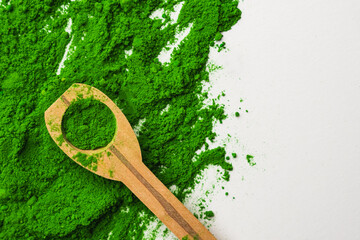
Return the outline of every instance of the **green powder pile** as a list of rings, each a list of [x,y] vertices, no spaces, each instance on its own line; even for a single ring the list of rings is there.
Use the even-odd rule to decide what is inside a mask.
[[[106,146],[113,138],[116,130],[116,123],[115,118],[111,110],[104,104],[91,98],[79,100],[71,104],[63,116],[62,123],[63,131],[67,140],[80,149],[95,149]]]
[[[105,179],[83,168],[67,157],[50,137],[44,122],[44,112],[61,94],[75,82],[88,84],[99,89],[109,96],[124,113],[133,127],[137,127],[144,164],[167,186],[176,186],[175,195],[182,201],[193,189],[196,177],[210,164],[224,168],[224,178],[228,180],[233,166],[225,160],[224,147],[210,149],[206,141],[214,141],[216,135],[213,131],[213,123],[225,119],[223,107],[214,101],[212,105],[202,103],[208,98],[202,87],[203,83],[209,80],[209,74],[206,70],[210,47],[221,43],[221,33],[229,30],[242,17],[236,0],[185,0],[176,22],[171,20],[171,13],[180,1],[140,0],[73,1],[67,0],[3,0],[0,4],[0,208],[0,239],[142,239],[148,223],[155,217],[122,183]],[[176,34],[190,27],[190,32],[172,53],[170,61],[164,64],[158,59],[159,54],[176,40]],[[150,18],[151,14],[160,9],[165,10],[160,18]],[[69,51],[63,68],[58,69],[67,47]],[[88,142],[85,147],[95,148],[100,146]],[[83,137],[76,134],[74,139]],[[195,154],[204,146],[201,153]]]

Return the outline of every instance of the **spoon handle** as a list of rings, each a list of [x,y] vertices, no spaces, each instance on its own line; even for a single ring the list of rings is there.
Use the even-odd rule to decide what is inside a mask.
[[[169,190],[141,161],[137,161],[129,162],[115,147],[110,147],[110,151],[126,166],[122,170],[122,176],[126,176],[121,180],[146,206],[180,239],[186,238],[188,239],[211,240],[216,240],[215,238],[199,221]]]

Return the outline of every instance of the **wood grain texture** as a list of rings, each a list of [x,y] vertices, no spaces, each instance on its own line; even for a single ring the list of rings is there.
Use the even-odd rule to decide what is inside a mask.
[[[140,147],[137,138],[125,116],[117,106],[107,96],[97,89],[84,84],[74,84],[45,111],[45,120],[47,128],[52,138],[67,155],[76,162],[81,165],[77,160],[75,156],[79,153],[89,156],[96,156],[98,160],[96,169],[87,166],[86,169],[96,174],[109,179],[123,182],[179,239],[187,236],[190,239],[214,240],[215,238],[194,216],[142,162]],[[116,132],[112,141],[105,147],[93,150],[87,150],[79,149],[72,145],[66,138],[62,131],[61,125],[63,116],[70,105],[79,99],[90,97],[95,98],[108,106],[112,111],[116,119]]]

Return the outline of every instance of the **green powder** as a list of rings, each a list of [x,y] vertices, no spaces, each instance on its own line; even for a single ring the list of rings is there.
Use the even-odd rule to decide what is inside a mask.
[[[254,161],[254,156],[250,155],[246,155],[246,157],[247,161],[250,166],[255,166],[256,164]]]
[[[207,211],[205,213],[204,211],[204,215],[207,217],[205,218],[211,218],[215,216],[215,215],[213,211]]]
[[[81,149],[95,149],[106,146],[113,138],[116,130],[116,123],[115,118],[111,110],[104,104],[91,98],[77,100],[69,106],[63,117],[62,127],[65,134],[65,138],[75,146]]]
[[[219,31],[215,36],[215,41],[220,41],[223,37],[223,36]]]
[[[224,179],[229,180],[232,165],[225,161],[225,151],[223,147],[209,149],[206,140],[214,141],[213,123],[225,119],[224,108],[214,101],[210,106],[204,105],[207,95],[202,88],[203,83],[209,80],[209,74],[206,69],[210,48],[220,37],[219,33],[229,30],[240,19],[241,13],[237,6],[239,2],[230,0],[185,0],[176,23],[171,21],[170,15],[178,1],[172,0],[127,1],[111,0],[96,2],[92,0],[69,1],[12,0],[9,6],[5,0],[0,5],[0,210],[0,239],[107,239],[111,232],[111,239],[142,239],[148,222],[155,217],[122,183],[105,179],[88,171],[67,157],[50,137],[44,122],[44,112],[66,89],[76,82],[88,84],[99,89],[109,96],[124,113],[133,127],[138,125],[139,141],[142,151],[143,161],[166,186],[177,186],[176,196],[182,201],[193,189],[196,177],[209,165],[216,165],[224,168]],[[158,56],[162,50],[175,41],[175,34],[191,26],[190,34],[173,50],[169,63],[161,63]],[[84,137],[86,141],[85,148],[94,148],[104,145],[108,138],[98,145],[91,141],[90,135],[85,137],[76,133],[72,141]],[[56,74],[68,44],[69,53],[60,74]],[[156,9],[164,9],[163,19],[149,17]],[[71,17],[71,34],[65,31]],[[67,131],[68,136],[74,129],[69,125]],[[205,145],[205,151],[195,153]]]

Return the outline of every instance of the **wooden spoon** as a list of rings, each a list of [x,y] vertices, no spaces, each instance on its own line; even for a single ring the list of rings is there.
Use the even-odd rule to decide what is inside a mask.
[[[174,234],[179,238],[211,240],[215,238],[194,216],[142,162],[141,151],[137,138],[130,124],[125,116],[112,100],[99,90],[88,85],[82,84],[73,84],[70,88],[45,111],[45,120],[47,128],[52,138],[59,147],[73,160],[88,170],[96,174],[109,179],[123,182]],[[71,104],[79,99],[91,98],[90,97],[100,101],[109,107],[112,111],[116,119],[116,132],[111,142],[105,147],[94,150],[83,150],[78,148],[73,145],[66,139],[61,127],[63,115],[67,109]],[[82,165],[79,161],[79,156],[92,159],[91,164]]]

